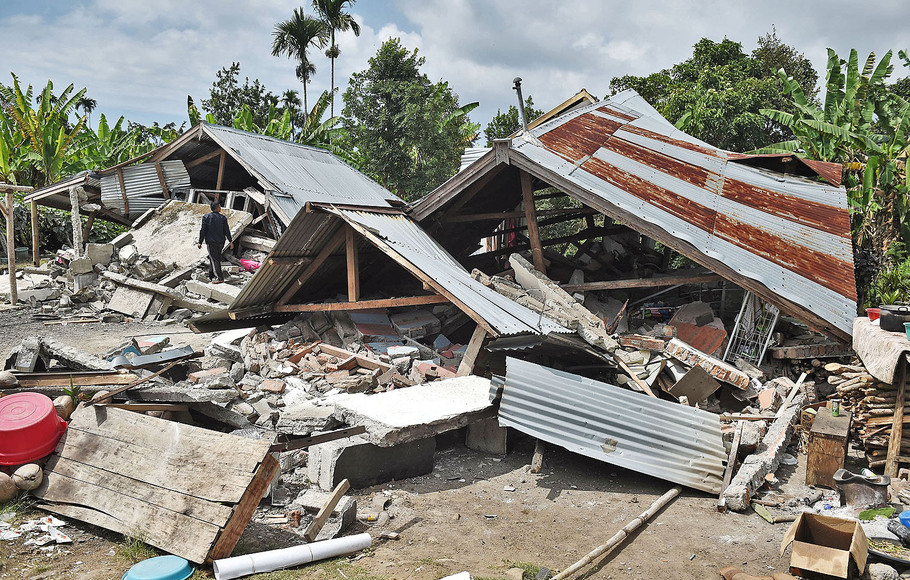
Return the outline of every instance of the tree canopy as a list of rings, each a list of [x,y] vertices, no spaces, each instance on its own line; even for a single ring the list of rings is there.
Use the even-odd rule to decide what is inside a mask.
[[[373,176],[386,188],[407,200],[416,199],[430,191],[457,172],[465,145],[472,142],[479,126],[471,123],[467,113],[475,104],[459,107],[458,96],[446,82],[432,83],[419,69],[425,62],[416,49],[410,51],[402,45],[399,39],[394,38],[385,42],[370,61],[367,69],[351,75],[348,88],[344,95],[343,124],[351,147],[362,160],[360,169]]]
[[[240,67],[240,62],[234,62],[228,67],[224,67],[216,73],[216,78],[212,85],[209,98],[202,101],[202,105],[207,112],[211,113],[217,123],[222,125],[231,126],[236,112],[246,105],[249,109],[254,123],[258,125],[264,125],[268,123],[270,109],[279,105],[279,97],[269,91],[257,78],[252,82],[246,76],[242,85],[239,83]]]
[[[519,130],[521,127],[521,122],[518,108],[514,105],[510,105],[506,113],[502,113],[501,109],[497,109],[497,113],[492,119],[484,131],[487,147],[492,147],[495,139],[505,138]],[[525,110],[527,118],[529,122],[541,116],[545,112],[533,107],[533,98],[529,95],[525,100]]]
[[[817,76],[808,59],[791,47],[782,43],[774,31],[758,39],[758,45],[751,56],[744,52],[741,44],[728,39],[717,42],[704,38],[697,43],[690,58],[670,68],[642,77],[630,75],[612,78],[610,88],[613,94],[629,88],[633,88],[666,118],[686,132],[715,146],[734,151],[746,151],[786,139],[790,133],[778,123],[760,114],[761,108],[793,109],[782,90],[781,82],[774,71],[783,68],[808,86],[814,86]]]

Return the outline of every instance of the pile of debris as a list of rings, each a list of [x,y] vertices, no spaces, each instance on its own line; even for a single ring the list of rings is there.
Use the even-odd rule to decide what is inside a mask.
[[[870,467],[884,466],[891,433],[897,401],[898,386],[880,381],[871,375],[858,360],[854,364],[848,365],[833,363],[825,364],[825,368],[830,374],[826,382],[835,386],[835,390],[828,398],[841,398],[843,408],[852,413],[852,432],[862,443]],[[902,442],[899,455],[910,455],[910,442]]]
[[[132,229],[121,234],[108,243],[89,243],[81,256],[71,249],[59,250],[54,260],[39,268],[25,268],[21,274],[26,289],[18,291],[18,298],[39,311],[35,315],[38,319],[74,322],[121,322],[125,320],[154,320],[169,319],[179,322],[192,317],[194,313],[209,313],[223,308],[238,295],[274,242],[256,231],[240,235],[251,222],[251,216],[243,212],[224,210],[239,246],[236,257],[228,251],[221,269],[229,276],[226,284],[212,284],[208,274],[206,252],[195,247],[195,239],[201,217],[209,206],[171,201],[158,208],[150,210],[135,222]],[[167,239],[172,245],[162,244]]]

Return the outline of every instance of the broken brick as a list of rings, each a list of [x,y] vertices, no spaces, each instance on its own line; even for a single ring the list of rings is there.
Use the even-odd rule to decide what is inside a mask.
[[[221,367],[217,367],[207,370],[194,372],[189,374],[188,379],[190,383],[198,383],[208,378],[214,377],[228,373],[228,369]]]
[[[260,390],[274,393],[279,394],[284,392],[286,386],[285,382],[280,380],[274,379],[267,379],[258,385]]]

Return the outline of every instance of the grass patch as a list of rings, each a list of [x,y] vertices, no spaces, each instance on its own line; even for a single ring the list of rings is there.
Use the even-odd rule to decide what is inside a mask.
[[[344,557],[323,561],[286,570],[282,570],[249,576],[249,580],[296,580],[302,578],[317,578],[321,580],[388,580],[388,577],[374,574],[350,562]]]
[[[160,555],[155,549],[145,543],[141,534],[134,534],[132,535],[124,536],[123,541],[118,544],[115,550],[116,555],[122,559],[132,564]]]
[[[0,505],[0,516],[11,513],[16,513],[15,517],[8,523],[16,524],[29,519],[34,519],[37,513],[35,508],[36,500],[30,494],[24,493]]]
[[[534,580],[539,572],[541,567],[537,564],[526,562],[508,561],[504,561],[508,568],[519,568],[523,570],[523,580]]]

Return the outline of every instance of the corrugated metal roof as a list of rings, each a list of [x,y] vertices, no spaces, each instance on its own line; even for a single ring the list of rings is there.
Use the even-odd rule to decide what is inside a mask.
[[[69,188],[75,186],[92,187],[96,189],[100,187],[100,180],[95,172],[86,170],[34,191],[28,194],[24,198],[25,202],[35,201],[46,206],[70,210],[70,205]]]
[[[131,216],[137,216],[152,208],[157,208],[165,202],[157,170],[155,164],[140,164],[127,167],[121,169]],[[124,210],[123,193],[118,175],[115,171],[101,176],[101,199],[103,204],[123,214]],[[161,168],[167,185],[170,190],[191,187],[190,178],[182,160],[161,161]]]
[[[514,165],[523,156],[534,167],[543,168],[565,184],[577,189],[569,195],[585,192],[584,201],[614,218],[642,226],[651,224],[665,233],[644,232],[661,241],[681,240],[690,244],[722,274],[724,265],[742,277],[756,281],[772,292],[836,327],[842,337],[850,334],[856,310],[856,298],[849,216],[845,191],[822,183],[729,162],[732,155],[681,132],[668,122],[632,90],[562,116],[512,141],[509,156]],[[773,302],[772,297],[756,288],[755,292]]]
[[[351,224],[375,244],[384,247],[409,265],[426,275],[441,294],[449,293],[457,304],[470,315],[471,310],[488,323],[499,335],[567,333],[571,331],[520,305],[473,279],[461,265],[418,225],[406,216],[336,209],[335,213]]]
[[[332,208],[329,212],[321,211],[300,212],[252,279],[244,288],[229,308],[234,312],[275,304],[289,286],[306,268],[309,260],[304,259],[292,262],[295,258],[312,258],[317,254],[343,223],[338,219],[348,222],[367,239],[408,270],[425,279],[441,293],[450,297],[471,318],[479,317],[499,335],[565,333],[571,331],[508,299],[473,279],[466,270],[414,222],[403,215]],[[344,254],[343,246],[337,253]]]
[[[719,416],[706,411],[650,397],[587,378],[508,357],[506,378],[499,410],[499,423],[574,452],[621,467],[715,494],[721,491],[726,455],[723,444]]]
[[[348,165],[328,151],[234,129],[205,123],[204,131],[221,146],[229,150],[246,169],[263,182],[263,186],[273,194],[273,200],[289,218],[293,218],[307,202],[332,203],[388,208],[404,202],[378,184]]]

